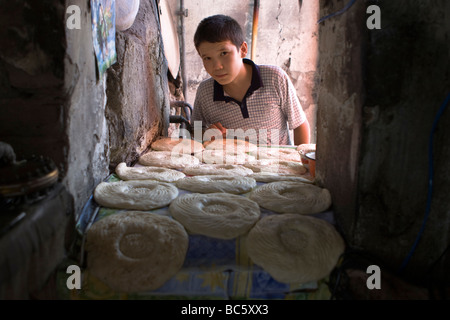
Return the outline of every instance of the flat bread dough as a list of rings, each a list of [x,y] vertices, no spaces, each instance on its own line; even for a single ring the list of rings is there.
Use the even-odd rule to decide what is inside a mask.
[[[258,160],[251,162],[249,162],[242,165],[251,169],[255,173],[266,173],[264,172],[276,173],[280,175],[302,175],[307,173],[307,169],[303,165],[301,162],[291,161],[287,161],[271,159],[261,159],[263,160]]]
[[[269,172],[257,172],[259,173],[254,173],[248,176],[254,179],[258,182],[262,182],[267,183],[281,181],[292,181],[297,182],[310,183],[310,184],[314,183],[314,178],[310,179],[303,177],[295,175],[281,175],[277,173]]]
[[[178,196],[178,191],[177,187],[169,183],[152,180],[133,180],[129,181],[105,182],[98,184],[94,191],[94,199],[99,205],[110,208],[138,210],[151,210],[169,205],[171,201]]]
[[[192,154],[203,151],[204,147],[202,143],[192,139],[175,138],[165,137],[160,137],[151,144],[151,149],[158,151],[170,151],[176,153]]]
[[[300,182],[284,181],[280,181],[278,182],[273,182],[258,186],[249,195],[250,199],[256,201],[260,206],[272,211],[279,213],[313,214],[322,212],[328,209],[331,205],[331,195],[328,189],[322,188],[312,184]]]
[[[212,141],[207,141],[203,143],[205,150],[222,150],[228,153],[234,153],[236,154],[244,152],[244,153],[257,151],[258,147],[257,145],[247,141],[239,139],[216,139]]]
[[[161,167],[152,167],[148,166],[140,167],[127,167],[126,163],[121,163],[116,166],[115,171],[118,177],[123,180],[155,180],[165,182],[174,182],[185,177],[185,174],[179,171],[167,168]]]
[[[189,233],[203,235],[214,238],[223,239],[232,239],[244,234],[253,226],[260,217],[260,209],[257,203],[243,196],[225,193],[212,193],[206,194],[192,193],[180,196],[172,202],[169,208],[170,214],[184,226]]]
[[[253,156],[243,152],[237,152],[211,149],[211,150],[207,149],[200,153],[196,153],[195,156],[202,162],[206,164],[242,164],[246,163],[250,161],[254,161],[256,158]]]
[[[283,161],[292,161],[301,162],[300,153],[296,149],[290,148],[265,147],[258,147],[256,152],[249,153],[254,156],[258,159],[273,159]]]
[[[169,151],[152,151],[142,155],[139,159],[139,164],[146,166],[164,167],[172,169],[181,169],[186,167],[200,164],[200,160],[196,157],[189,154],[180,153],[176,153]]]
[[[259,220],[249,232],[246,242],[248,254],[251,260],[265,270],[276,280],[283,283],[299,284],[320,280],[329,275],[336,265],[345,248],[344,241],[333,225],[324,220],[309,216],[303,216],[295,214],[268,215]]]
[[[181,189],[182,189],[197,193],[215,193],[222,192],[234,194],[241,194],[249,192],[256,187],[256,180],[252,178],[241,176],[231,176],[209,175],[204,175],[202,176],[197,176],[187,177],[176,182],[176,186]]]
[[[242,176],[246,176],[252,174],[253,172],[252,170],[241,165],[214,164],[200,164],[202,165],[186,167],[182,172],[187,175],[195,176],[198,175],[221,175]]]
[[[156,290],[180,270],[184,262],[188,247],[188,234],[182,225],[170,217],[147,212],[129,211],[110,215],[94,223],[86,233],[87,270],[117,292],[135,292]]]

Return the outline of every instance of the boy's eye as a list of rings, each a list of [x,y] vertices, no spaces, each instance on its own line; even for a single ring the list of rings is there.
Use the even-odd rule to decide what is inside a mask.
[[[223,56],[227,54],[227,52],[222,52],[221,55]]]
[[[205,61],[210,60],[210,57],[204,57],[203,60]]]

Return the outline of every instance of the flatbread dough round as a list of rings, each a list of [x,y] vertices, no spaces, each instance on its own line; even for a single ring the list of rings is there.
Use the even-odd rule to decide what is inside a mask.
[[[139,164],[146,166],[150,166],[163,167],[174,169],[180,169],[184,168],[188,166],[198,165],[201,161],[197,158],[189,154],[180,153],[176,153],[169,151],[152,151],[142,155],[139,159]]]
[[[277,182],[272,182],[257,187],[250,193],[249,197],[263,207],[272,211],[279,213],[313,214],[322,212],[329,208],[331,204],[331,196],[329,190],[312,184],[288,181],[281,181]]]
[[[256,180],[252,178],[241,176],[230,176],[208,175],[201,176],[197,176],[187,177],[176,182],[176,186],[181,189],[187,190],[192,192],[201,193],[215,193],[222,192],[234,194],[242,194],[250,191],[256,187]]]
[[[181,171],[187,175],[195,176],[198,175],[221,175],[242,176],[246,176],[252,174],[253,172],[252,170],[241,165],[214,164],[202,164],[202,165],[187,167]]]
[[[245,152],[243,153],[249,152],[253,152],[257,151],[258,147],[257,145],[247,141],[239,139],[216,139],[212,141],[207,141],[203,143],[205,150],[223,150],[229,153],[236,153],[234,154]]]
[[[94,199],[99,205],[110,208],[140,210],[150,210],[163,207],[169,205],[171,201],[178,196],[178,189],[173,184],[152,180],[133,180],[129,181],[105,182],[98,184],[94,191]]]
[[[295,175],[281,175],[277,173],[269,172],[257,172],[259,173],[254,173],[248,176],[254,179],[258,182],[262,182],[266,183],[282,181],[290,181],[308,183],[314,183],[314,179],[311,180],[304,177],[299,176]]]
[[[254,161],[256,158],[253,156],[243,152],[237,152],[222,150],[218,150],[212,149],[210,150],[205,150],[200,153],[196,153],[195,156],[202,162],[206,164],[242,164],[246,163],[250,161]]]
[[[194,154],[194,153],[203,151],[204,147],[202,143],[192,139],[175,138],[165,137],[161,137],[154,141],[151,145],[151,149],[158,151],[171,151],[175,153]]]
[[[184,226],[189,233],[198,234],[220,239],[232,239],[246,233],[256,222],[260,216],[260,209],[257,203],[243,196],[225,193],[212,193],[206,194],[193,193],[180,196],[172,202],[169,208],[170,214]]]
[[[185,177],[185,174],[179,171],[167,168],[161,167],[152,167],[148,166],[140,167],[127,167],[126,163],[121,163],[116,167],[115,171],[118,177],[123,180],[155,180],[165,182],[174,182]]]
[[[250,230],[246,241],[248,254],[251,260],[265,270],[276,280],[283,283],[304,283],[320,280],[329,275],[338,262],[339,258],[345,249],[344,241],[333,225],[324,220],[309,216],[303,216],[295,214],[286,214],[282,215],[272,215],[266,216],[257,222],[254,227]]]
[[[260,173],[269,172],[276,173],[280,175],[301,175],[307,173],[307,169],[303,165],[301,162],[289,161],[278,160],[272,159],[261,159],[263,160],[258,160],[251,162],[249,162],[242,165],[251,169],[255,173]]]
[[[255,152],[251,152],[250,154],[254,156],[258,159],[274,159],[282,161],[292,161],[301,162],[301,160],[300,153],[295,149],[290,148],[286,148],[266,147],[268,148],[259,147],[257,151]]]
[[[180,270],[184,262],[188,247],[188,234],[182,225],[170,217],[147,212],[131,211],[110,215],[94,223],[86,235],[87,270],[114,290],[118,292],[135,292],[155,290],[160,287]]]

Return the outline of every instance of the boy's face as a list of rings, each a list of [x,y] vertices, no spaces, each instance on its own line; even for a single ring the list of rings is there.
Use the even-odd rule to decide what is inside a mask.
[[[244,67],[242,59],[247,55],[247,43],[244,41],[239,50],[236,47],[230,40],[221,42],[214,43],[208,42],[202,42],[197,49],[199,54],[202,59],[205,68],[209,75],[221,85],[226,85],[231,83],[236,80],[237,77]]]

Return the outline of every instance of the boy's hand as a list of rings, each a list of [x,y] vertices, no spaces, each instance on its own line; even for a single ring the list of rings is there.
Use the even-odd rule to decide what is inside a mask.
[[[227,130],[226,128],[222,126],[220,122],[217,122],[215,123],[211,125],[210,125],[208,129],[216,129],[220,131],[221,133],[222,131],[222,135],[225,139],[226,136],[226,132]]]

